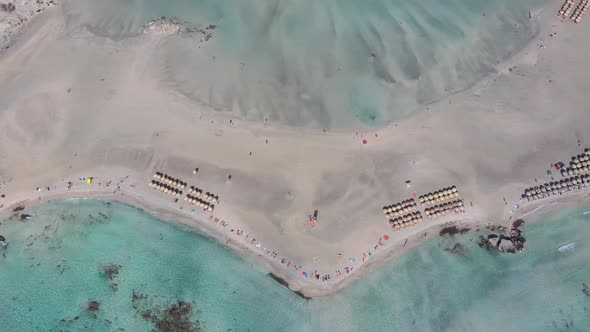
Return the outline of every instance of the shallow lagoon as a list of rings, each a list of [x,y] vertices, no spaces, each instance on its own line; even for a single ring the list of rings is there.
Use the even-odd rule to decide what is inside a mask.
[[[163,17],[177,17],[192,25],[216,25],[213,38],[205,45],[198,42],[202,35],[171,38],[158,48],[152,67],[160,70],[158,80],[188,97],[219,111],[258,121],[271,121],[289,125],[341,129],[354,129],[384,126],[418,110],[424,110],[427,104],[469,87],[495,68],[498,63],[524,46],[537,33],[536,19],[529,19],[528,14],[541,6],[547,0],[456,0],[441,2],[437,0],[408,1],[402,0],[327,0],[323,1],[303,0],[284,1],[276,0],[237,1],[233,0],[102,0],[67,0],[64,5],[67,27],[70,31],[88,30],[102,37],[108,37],[122,42],[139,34],[147,20]]]
[[[496,331],[499,324],[514,331],[564,330],[579,331],[590,329],[590,296],[584,293],[584,284],[590,287],[590,214],[583,215],[584,206],[543,217],[542,221],[525,225],[525,234],[528,239],[526,252],[514,255],[500,255],[486,252],[475,243],[479,233],[474,231],[459,237],[438,239],[428,242],[333,296],[305,301],[273,280],[256,264],[241,258],[211,240],[172,224],[163,222],[131,207],[94,200],[68,200],[27,209],[32,219],[25,222],[15,218],[1,222],[0,233],[8,238],[10,245],[0,263],[0,282],[3,286],[3,295],[0,299],[0,323],[5,331],[66,330],[146,330],[154,327],[153,321],[142,318],[146,310],[164,310],[178,301],[191,302],[190,320],[204,330],[223,331],[274,331],[278,330],[305,331],[411,330],[430,331]],[[108,263],[120,266],[119,272],[110,279],[103,271]],[[90,300],[100,301],[100,309],[92,313],[86,309]],[[464,249],[460,255],[445,250],[460,242]],[[573,241],[576,249],[562,253],[557,248]],[[133,300],[133,292],[146,295],[146,299]]]

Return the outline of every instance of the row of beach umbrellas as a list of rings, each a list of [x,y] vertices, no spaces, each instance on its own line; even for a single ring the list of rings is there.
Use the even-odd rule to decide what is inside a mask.
[[[219,196],[213,194],[209,192],[206,192],[204,195],[204,199],[211,202],[216,203],[219,201]],[[203,194],[203,190],[194,186],[191,186],[189,189],[189,194],[193,194],[198,197],[199,197]]]
[[[191,204],[204,209],[205,210],[209,212],[213,212],[216,206],[200,198],[187,194],[184,200],[190,203]]]
[[[446,188],[433,192],[423,195],[419,196],[419,201],[423,204],[427,206],[439,203],[444,201],[453,199],[459,196],[458,190],[455,185],[450,187]]]
[[[588,173],[590,170],[590,165],[588,166],[573,167],[569,167],[566,169],[561,169],[560,172],[562,176],[570,176],[578,174]]]
[[[590,161],[590,155],[589,155],[585,153],[584,154],[580,154],[571,158],[572,159],[570,163],[571,164],[578,164],[581,162],[586,162]]]
[[[560,9],[558,13],[560,15],[565,18],[567,18],[569,15],[574,5],[574,1],[572,0],[566,0],[565,2]]]
[[[178,179],[172,177],[167,174],[165,174],[161,172],[156,172],[153,176],[153,178],[161,181],[169,185],[176,186],[174,187],[178,187],[181,189],[185,189],[187,185],[188,184]]]
[[[573,176],[569,178],[543,184],[539,186],[536,186],[525,189],[524,194],[521,195],[521,199],[529,201],[532,201],[548,197],[552,195],[558,195],[562,194],[567,191],[577,190],[581,187],[587,187],[590,182],[590,174],[585,174],[578,176]]]
[[[152,180],[148,185],[153,188],[161,191],[168,194],[178,197],[179,197],[184,193],[180,190],[175,188],[168,184],[160,182],[156,180]]]
[[[391,219],[389,220],[389,224],[392,226],[393,230],[398,230],[415,225],[419,223],[423,220],[423,218],[420,212],[415,212],[406,215],[402,217]]]
[[[399,216],[403,215],[409,212],[416,211],[417,209],[417,205],[413,198],[411,198],[401,202],[387,206],[383,206],[383,212],[386,218],[388,219]]]
[[[588,9],[589,4],[587,0],[583,0],[574,11],[571,17],[574,21],[575,23],[579,23],[585,14]]]
[[[461,213],[465,212],[464,203],[462,199],[461,199],[450,202],[442,203],[442,204],[427,208],[425,210],[426,217],[429,219],[440,216],[443,216],[449,213]]]
[[[578,174],[586,173],[590,171],[590,151],[587,147],[583,153],[572,157],[567,168],[563,167],[563,163],[557,163],[564,168],[559,169],[562,176],[570,176]]]

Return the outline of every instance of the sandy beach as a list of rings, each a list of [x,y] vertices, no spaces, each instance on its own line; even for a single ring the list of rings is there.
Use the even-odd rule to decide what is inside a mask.
[[[552,180],[546,171],[557,161],[567,162],[590,145],[589,118],[585,93],[590,87],[586,72],[590,38],[587,20],[577,24],[555,16],[562,2],[552,0],[530,19],[538,21],[540,32],[530,43],[474,86],[435,103],[382,129],[351,132],[289,127],[279,124],[250,122],[212,110],[192,100],[166,82],[157,52],[177,30],[163,29],[140,35],[123,43],[82,31],[73,36],[65,33],[64,18],[60,6],[53,6],[20,27],[19,38],[0,56],[0,214],[10,215],[15,207],[67,198],[95,198],[113,200],[141,208],[163,219],[186,225],[257,261],[290,284],[290,288],[312,297],[330,294],[437,234],[444,225],[456,224],[472,227],[489,223],[507,225],[517,217],[532,218],[531,211],[543,206],[557,207],[556,202],[588,197],[587,191],[523,204],[520,199],[523,189]],[[467,211],[440,217],[394,232],[382,212],[382,207],[455,185]],[[196,210],[182,199],[188,190],[178,199],[147,186],[158,170],[221,197],[212,214]],[[302,276],[316,271],[322,276],[330,274],[329,281]],[[317,225],[311,228],[308,216],[319,210]],[[250,237],[240,236],[230,230],[242,230]]]

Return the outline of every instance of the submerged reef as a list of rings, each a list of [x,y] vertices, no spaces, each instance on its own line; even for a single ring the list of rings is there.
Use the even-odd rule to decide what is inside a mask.
[[[115,292],[118,290],[118,278],[119,272],[122,267],[123,266],[112,263],[110,263],[103,266],[101,271],[101,275],[107,279],[112,290]]]
[[[146,294],[139,293],[133,290],[132,297],[132,306],[141,318],[152,323],[156,331],[161,331],[165,332],[172,331],[183,331],[192,332],[201,331],[201,322],[197,319],[192,320],[192,314],[196,313],[193,309],[195,304],[180,300],[176,300],[168,304],[156,304],[151,298],[159,299],[159,296],[151,297]]]
[[[459,243],[455,243],[453,247],[449,248],[445,248],[444,250],[450,253],[455,255],[464,256],[467,250],[465,246]]]

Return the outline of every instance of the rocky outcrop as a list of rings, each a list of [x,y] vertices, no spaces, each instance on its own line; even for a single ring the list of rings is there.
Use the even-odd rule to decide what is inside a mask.
[[[485,227],[493,231],[497,230],[503,233],[492,233],[485,236],[481,236],[478,242],[479,246],[488,250],[510,253],[514,253],[522,251],[524,248],[524,244],[526,240],[522,234],[521,228],[525,220],[519,219],[513,223],[509,232],[506,232],[507,228],[500,226],[497,227],[493,226]]]
[[[87,304],[87,310],[91,312],[94,312],[99,310],[100,308],[100,302],[96,301],[89,301]]]

